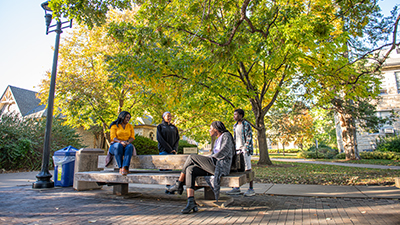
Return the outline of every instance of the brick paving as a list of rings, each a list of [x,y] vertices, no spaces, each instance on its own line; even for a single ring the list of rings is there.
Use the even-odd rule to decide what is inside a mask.
[[[58,188],[42,190],[37,190],[26,187],[0,188],[0,224],[147,224],[400,224],[400,201],[395,199],[347,198],[323,198],[288,196],[275,196],[259,194],[253,197],[235,196],[233,202],[227,207],[223,208],[204,206],[199,207],[199,212],[186,215],[181,214],[180,210],[186,205],[185,197],[177,195],[165,195],[161,189],[136,189],[137,192],[124,197],[114,196],[110,188],[101,190],[78,192],[70,188]],[[200,192],[196,197],[202,196]]]

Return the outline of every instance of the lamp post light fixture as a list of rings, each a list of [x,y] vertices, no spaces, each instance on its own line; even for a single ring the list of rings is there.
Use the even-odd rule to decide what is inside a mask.
[[[37,180],[36,182],[32,184],[32,188],[50,188],[54,187],[54,183],[51,179],[52,176],[49,171],[50,144],[51,131],[53,115],[54,96],[55,90],[55,85],[57,70],[58,54],[60,38],[60,34],[62,33],[62,29],[72,27],[72,20],[61,22],[58,18],[55,25],[51,25],[52,19],[52,10],[48,7],[49,1],[42,3],[41,6],[45,10],[46,29],[46,35],[52,32],[56,32],[56,38],[54,51],[53,64],[52,68],[50,86],[48,102],[47,107],[47,116],[45,134],[44,146],[43,150],[42,167],[40,173],[36,176]],[[68,25],[63,27],[66,23]]]

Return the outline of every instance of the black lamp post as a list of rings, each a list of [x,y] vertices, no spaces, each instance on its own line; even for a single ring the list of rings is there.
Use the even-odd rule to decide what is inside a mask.
[[[49,1],[42,3],[41,6],[45,10],[46,27],[46,35],[52,32],[56,32],[56,37],[52,69],[49,94],[47,109],[47,117],[45,135],[41,172],[37,176],[37,181],[32,184],[32,188],[50,188],[54,187],[54,183],[51,179],[52,176],[49,171],[50,144],[51,131],[53,114],[54,96],[55,88],[55,84],[57,69],[58,55],[60,36],[64,28],[72,28],[72,20],[64,22],[57,20],[57,23],[54,25],[50,25],[52,21],[52,10],[48,7]],[[68,24],[68,25],[63,27],[64,24]],[[56,28],[51,31],[54,27]]]

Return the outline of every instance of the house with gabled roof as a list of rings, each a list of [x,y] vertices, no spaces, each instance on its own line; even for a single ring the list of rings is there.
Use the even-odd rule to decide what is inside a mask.
[[[40,105],[40,100],[35,96],[39,93],[36,92],[8,85],[6,89],[0,99],[0,115],[7,113],[13,113],[17,114],[20,118],[29,117],[40,117],[46,114],[46,109],[45,105]]]
[[[37,92],[9,85],[8,85],[6,89],[0,99],[0,115],[7,113],[14,113],[20,117],[20,118],[39,117],[47,116],[46,111],[46,106],[40,104],[41,102],[39,98],[37,98],[38,93]],[[156,142],[156,131],[157,125],[153,123],[153,120],[151,116],[143,116],[136,119],[134,126],[135,134],[136,134],[149,138]],[[78,128],[77,132],[81,137],[85,145],[91,148],[105,148],[105,143],[103,134],[94,134],[93,132],[85,130],[82,128]]]

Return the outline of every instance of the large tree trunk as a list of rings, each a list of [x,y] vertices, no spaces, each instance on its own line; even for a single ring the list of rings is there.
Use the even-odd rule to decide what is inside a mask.
[[[343,113],[338,112],[342,134],[343,147],[346,155],[346,160],[359,160],[360,158],[358,151],[356,137],[356,131],[355,122],[353,117],[351,114]]]
[[[338,112],[336,110],[334,113],[335,130],[336,130],[337,145],[339,152],[340,153],[341,153],[345,152],[344,145],[343,147],[342,130],[340,120],[340,116]]]
[[[256,119],[257,123],[256,125],[258,129],[257,130],[258,137],[259,149],[260,155],[258,165],[272,165],[272,163],[269,157],[267,142],[266,134],[266,130],[263,118],[261,119]]]

